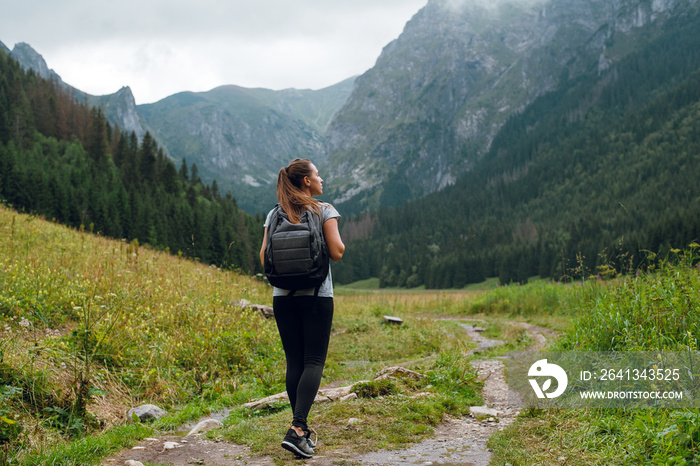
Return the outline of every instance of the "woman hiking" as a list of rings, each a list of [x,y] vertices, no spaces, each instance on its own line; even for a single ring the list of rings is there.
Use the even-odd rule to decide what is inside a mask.
[[[289,290],[275,287],[273,293],[273,309],[286,360],[286,388],[293,413],[292,424],[282,442],[282,447],[303,458],[313,457],[315,445],[310,436],[307,418],[319,388],[328,348],[334,308],[332,279],[329,266],[325,280],[316,288]],[[291,224],[298,224],[306,211],[319,219],[330,258],[337,262],[346,250],[339,233],[338,222],[340,215],[332,205],[313,198],[323,193],[323,182],[315,165],[307,159],[294,159],[287,167],[280,169],[277,182],[277,197],[279,205],[269,212],[264,225],[265,229],[260,255],[261,262],[265,268],[265,253],[268,242],[268,230],[279,208]]]

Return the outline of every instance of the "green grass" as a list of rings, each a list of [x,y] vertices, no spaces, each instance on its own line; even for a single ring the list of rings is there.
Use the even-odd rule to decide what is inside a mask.
[[[559,293],[551,293],[550,284],[543,289],[542,285],[506,290],[486,297],[477,307],[492,312],[516,312],[524,315],[532,312],[532,304],[539,302],[545,312],[562,312],[571,316],[572,323],[566,328],[554,349],[568,351],[698,351],[700,278],[698,267],[698,245],[694,244],[685,252],[677,251],[647,272],[603,282],[597,280],[555,288]],[[525,410],[513,425],[491,438],[489,444],[494,450],[494,463],[502,464],[534,465],[538,464],[607,465],[611,464],[688,465],[696,464],[700,455],[700,411],[684,409],[594,409],[552,410]],[[649,263],[656,264],[658,259],[650,254]]]
[[[364,290],[368,291],[385,290],[398,290],[395,288],[380,288],[380,278],[374,277],[339,286],[336,286],[336,290],[342,293],[351,293]],[[482,291],[496,289],[499,285],[499,279],[495,277],[487,279],[483,282],[467,285],[463,290],[472,291]],[[425,287],[418,287],[411,290],[421,290]],[[534,277],[533,280],[539,280],[538,277]]]
[[[261,303],[269,303],[269,287],[256,280],[123,242],[107,240],[0,207],[0,319],[0,385],[16,395],[4,395],[0,424],[0,454],[15,462],[30,454],[123,424],[127,408],[148,402],[170,409],[199,400],[213,400],[246,387],[261,393],[278,389],[283,357],[274,323],[263,320],[253,312],[239,309],[235,303],[242,298]]]
[[[399,448],[421,440],[432,435],[434,427],[439,424],[445,415],[462,416],[467,414],[470,406],[484,403],[479,394],[480,384],[462,351],[457,349],[437,354],[429,361],[424,361],[411,367],[427,375],[423,380],[405,380],[365,384],[357,391],[361,396],[355,400],[314,405],[308,423],[320,433],[324,451],[340,449],[346,454],[359,453],[386,448]],[[269,456],[278,461],[289,460],[289,455],[279,449],[280,438],[290,425],[291,413],[287,404],[269,411],[257,412],[240,408],[233,412],[225,422],[226,427],[216,434],[227,440],[250,445],[254,452]]]
[[[226,406],[234,406],[284,390],[284,358],[274,322],[237,307],[239,299],[270,305],[271,289],[261,281],[123,242],[108,240],[0,207],[0,289],[0,385],[3,389],[0,415],[0,459],[15,464],[90,464],[119,448],[131,445],[147,433],[154,436]],[[428,435],[444,413],[462,413],[479,400],[478,385],[462,353],[467,350],[463,333],[455,322],[434,317],[459,316],[473,298],[473,292],[387,291],[365,293],[352,291],[338,294],[332,341],[323,384],[342,384],[371,378],[386,365],[403,364],[436,379],[432,383],[400,384],[392,395],[381,399],[366,399],[341,407],[320,407],[318,423],[336,425],[344,408],[356,417],[365,412],[375,412],[367,421],[367,437],[361,442],[367,449],[399,444]],[[289,422],[289,413],[268,412],[251,415],[265,433],[239,439],[261,450],[277,448],[279,434]],[[148,427],[127,424],[123,414],[131,407],[152,402],[168,410],[169,415]],[[403,326],[386,325],[381,317],[387,313],[403,317]],[[433,396],[414,401],[410,395],[429,390]],[[378,435],[387,422],[392,426],[388,438]],[[446,368],[446,359],[457,364]]]
[[[379,278],[369,278],[369,279],[357,281],[349,284],[335,287],[338,291],[352,290],[376,290],[380,289],[379,285],[380,281]]]
[[[573,349],[599,351],[643,351],[660,350],[673,351],[698,350],[700,333],[700,276],[695,265],[699,247],[695,244],[685,253],[677,251],[669,261],[663,261],[658,268],[649,273],[640,273],[635,276],[621,279],[607,286],[597,286],[592,289],[588,299],[579,303],[571,331],[565,335],[559,346],[564,350]]]
[[[277,463],[289,460],[278,444],[291,419],[287,405],[253,412],[236,406],[284,390],[284,359],[274,323],[236,306],[238,299],[270,305],[271,289],[261,281],[129,244],[93,236],[0,207],[0,364],[0,464],[93,464],[142,438],[166,432],[225,407],[234,407],[225,427],[211,435],[249,445],[255,453],[269,454]],[[445,415],[463,416],[471,405],[481,404],[480,386],[465,354],[474,345],[466,340],[458,319],[483,320],[487,337],[506,339],[506,345],[483,356],[492,358],[507,351],[524,349],[530,342],[525,331],[507,322],[526,321],[561,331],[557,350],[698,350],[700,278],[696,265],[698,246],[694,245],[663,262],[650,258],[656,268],[636,276],[564,285],[538,280],[524,286],[496,286],[492,280],[464,290],[378,290],[376,279],[338,289],[330,350],[322,384],[339,386],[373,378],[383,367],[400,364],[427,376],[421,380],[368,385],[364,397],[347,402],[315,405],[309,422],[322,433],[322,444],[331,451],[351,444],[359,451],[401,447],[429,436]],[[700,454],[700,414],[693,410],[591,410],[529,410],[490,441],[497,464],[692,464]],[[128,424],[124,418],[127,408],[145,403],[159,404],[170,412],[166,417],[150,425]],[[384,324],[384,314],[403,318],[402,326]]]
[[[136,442],[153,434],[153,429],[140,423],[116,427],[105,432],[100,435],[86,436],[68,443],[59,444],[45,449],[39,448],[24,457],[22,464],[31,465],[46,465],[79,466],[99,464],[104,457],[117,452],[124,448],[132,447]]]

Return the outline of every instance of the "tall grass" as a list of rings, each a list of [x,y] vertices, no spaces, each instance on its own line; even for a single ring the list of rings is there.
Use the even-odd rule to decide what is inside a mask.
[[[554,288],[559,293],[557,299],[546,298],[546,302],[565,302],[573,322],[562,333],[554,349],[566,351],[698,351],[700,332],[700,270],[697,265],[700,246],[694,243],[685,251],[672,250],[671,255],[660,260],[651,253],[648,257],[648,269],[633,276],[619,277],[610,281],[591,280],[579,285]],[[697,464],[700,457],[700,411],[683,409],[675,410],[648,409],[644,410],[602,409],[553,410],[526,411],[514,425],[493,437],[490,444],[495,450],[495,462],[527,465],[536,464],[608,465],[613,464],[686,465]],[[546,294],[539,285],[535,287],[524,287],[517,292],[524,301],[541,301]],[[498,302],[515,296],[514,292],[500,291],[505,295]],[[517,305],[509,307],[516,313],[523,306]]]
[[[268,286],[252,278],[217,269],[127,243],[104,239],[0,207],[0,384],[4,392],[0,426],[0,446],[7,457],[44,445],[121,422],[128,407],[148,401],[161,404],[167,408],[199,397],[214,397],[250,381],[262,392],[277,389],[282,358],[274,322],[265,321],[251,311],[238,308],[240,298],[260,303],[269,300]]]
[[[617,351],[679,351],[700,349],[698,338],[700,334],[700,270],[697,265],[699,245],[693,243],[685,252],[674,250],[672,257],[667,258],[647,272],[639,272],[635,276],[623,277],[608,285],[594,287],[588,299],[580,301],[573,311],[574,318],[571,329],[560,341],[559,349],[566,350]],[[650,260],[655,261],[655,257],[651,255]]]
[[[169,429],[223,407],[231,407],[284,390],[284,357],[274,323],[238,306],[239,299],[269,305],[272,292],[266,283],[231,271],[224,271],[129,243],[105,239],[0,207],[0,356],[0,464],[98,464],[102,457],[158,430]],[[425,437],[444,414],[463,415],[471,404],[480,402],[475,374],[469,367],[463,330],[451,318],[463,314],[477,294],[465,292],[392,292],[361,294],[338,292],[331,345],[323,384],[342,384],[371,379],[383,367],[400,363],[429,375],[420,383],[399,383],[386,399],[370,399],[348,405],[319,408],[317,422],[328,426],[327,444],[348,434],[337,417],[348,413],[354,418],[372,412],[361,448],[395,445]],[[273,410],[257,414],[239,407],[230,419],[230,438],[248,443],[261,451],[279,451],[279,434],[285,432],[290,413]],[[127,426],[126,409],[146,402],[160,405],[172,413],[149,427]],[[382,317],[388,314],[404,318],[403,326],[386,325]],[[412,394],[429,391],[432,395],[413,400]],[[247,438],[258,430],[266,433]]]

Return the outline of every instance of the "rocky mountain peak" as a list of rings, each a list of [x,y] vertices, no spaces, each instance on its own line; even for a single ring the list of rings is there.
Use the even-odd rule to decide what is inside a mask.
[[[25,70],[31,69],[40,76],[46,79],[60,78],[53,70],[49,68],[42,55],[35,51],[28,43],[20,42],[15,45],[11,53],[11,56],[16,59]]]
[[[102,106],[106,116],[109,121],[119,124],[120,128],[128,132],[134,132],[140,141],[149,129],[138,112],[134,96],[129,86],[124,86],[113,94],[97,98],[98,104]]]

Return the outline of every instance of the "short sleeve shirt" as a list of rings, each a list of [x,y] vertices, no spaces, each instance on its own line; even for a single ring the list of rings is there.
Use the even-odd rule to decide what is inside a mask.
[[[329,273],[319,290],[318,297],[333,297],[333,285],[332,280],[331,269],[329,266]],[[321,203],[322,223],[323,223],[332,218],[340,218],[341,216],[331,204],[325,203]],[[295,292],[294,296],[313,296],[315,291],[314,287],[309,289],[299,290]],[[285,290],[280,288],[274,287],[273,296],[286,296],[290,290]],[[272,213],[274,209],[273,209],[268,213],[263,227],[268,228],[270,223]]]

